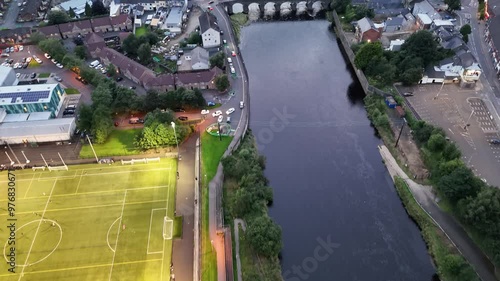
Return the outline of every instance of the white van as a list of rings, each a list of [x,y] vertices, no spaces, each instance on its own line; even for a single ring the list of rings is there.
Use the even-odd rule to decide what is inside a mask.
[[[234,67],[231,67],[230,72],[231,70],[231,74],[235,74],[235,70]]]
[[[231,118],[232,117],[228,116],[227,117],[226,123],[231,123]]]
[[[94,68],[100,64],[101,63],[97,60],[94,61],[90,63],[90,67]]]

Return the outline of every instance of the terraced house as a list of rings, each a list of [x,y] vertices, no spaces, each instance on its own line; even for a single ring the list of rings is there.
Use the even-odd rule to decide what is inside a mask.
[[[92,26],[90,20],[80,20],[82,21],[77,21],[65,23],[59,25],[59,29],[61,33],[63,38],[74,38],[80,35],[84,36],[85,35],[93,32]]]

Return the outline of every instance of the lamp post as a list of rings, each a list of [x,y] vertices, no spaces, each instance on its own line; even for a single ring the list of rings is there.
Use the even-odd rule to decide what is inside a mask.
[[[174,132],[176,143],[177,148],[178,152],[178,157],[180,161],[180,153],[179,149],[177,136],[176,133],[176,128],[175,130],[176,125],[175,122],[171,122],[171,125],[174,131]]]
[[[404,121],[399,134],[397,140],[395,144],[395,147],[397,147],[399,141],[405,125],[407,122],[405,118],[403,118]]]
[[[474,111],[474,108],[467,120],[464,127],[464,130],[467,130],[467,127],[470,126],[469,122],[471,118],[474,113],[475,109]]]

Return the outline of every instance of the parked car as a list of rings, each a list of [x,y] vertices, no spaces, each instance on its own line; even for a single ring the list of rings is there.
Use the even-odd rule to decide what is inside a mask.
[[[228,63],[232,63],[232,60],[229,56],[227,59]]]
[[[187,121],[188,119],[188,117],[186,116],[180,116],[177,118],[181,121]]]
[[[226,123],[231,123],[231,117],[229,116],[227,116],[226,121]]]
[[[209,106],[215,106],[216,105],[215,102],[210,101],[206,104]]]
[[[229,115],[235,111],[235,108],[229,108],[226,112],[227,115]]]
[[[119,82],[123,80],[123,78],[119,76],[116,78],[117,83],[118,82]]]
[[[55,59],[51,59],[51,62],[55,64],[57,64],[57,61]]]
[[[22,73],[16,73],[16,78],[19,78],[21,74]]]
[[[213,113],[212,114],[213,117],[216,117],[222,115],[222,111],[219,110]]]
[[[86,85],[87,84],[89,83],[80,76],[77,76],[75,79]]]
[[[57,62],[56,66],[61,69],[64,67],[62,64],[58,63]]]
[[[27,57],[26,60],[26,62],[30,63],[32,59],[31,57]]]
[[[44,55],[47,59],[51,59],[51,56],[47,53],[44,54]]]
[[[214,3],[214,1],[213,0],[211,1],[208,2],[209,5]]]
[[[413,92],[405,92],[404,91],[403,96],[413,96]]]
[[[29,63],[27,62],[25,63],[23,63],[22,68],[25,69],[29,66]]]
[[[236,52],[234,51],[232,51],[231,54],[233,57],[236,57]]]
[[[43,62],[41,59],[37,58],[35,60],[37,63],[42,64]]]
[[[66,109],[68,110],[64,110],[63,115],[73,115],[75,114],[75,110],[73,109]]]
[[[62,82],[62,78],[61,78],[58,76],[54,76],[54,79],[58,82]]]
[[[230,70],[231,74],[235,74],[236,72],[234,67],[231,67]]]
[[[223,42],[224,46],[225,45],[227,44],[227,40],[224,39]]]
[[[239,105],[241,110],[242,109],[244,108],[244,101],[240,101]]]
[[[178,112],[184,112],[186,111],[182,108],[177,108],[173,111]]]
[[[201,114],[204,115],[209,114],[209,110],[205,110],[205,109],[201,111]]]
[[[23,51],[24,48],[23,45],[19,45],[19,51]]]
[[[218,123],[224,122],[223,121],[224,118],[223,115],[220,115],[217,120]]]
[[[14,47],[10,47],[10,51],[11,53],[15,51]]]
[[[30,78],[33,79],[35,78],[37,74],[35,73],[31,73]]]
[[[497,145],[500,144],[500,139],[493,139],[489,141],[491,142],[489,143]]]
[[[212,11],[214,9],[210,6],[209,6],[206,8],[210,11]]]
[[[132,90],[136,89],[136,86],[131,86],[128,88]]]
[[[3,53],[2,52],[1,57],[8,57],[11,56],[7,53]]]

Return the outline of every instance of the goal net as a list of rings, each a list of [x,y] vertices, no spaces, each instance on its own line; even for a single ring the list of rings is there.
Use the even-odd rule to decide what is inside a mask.
[[[165,216],[164,219],[163,231],[163,235],[164,239],[168,240],[172,239],[173,235],[173,220],[169,218],[167,217],[169,216]]]
[[[68,167],[65,165],[61,166],[50,166],[48,167],[49,171],[64,170],[68,171]]]

